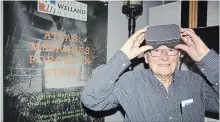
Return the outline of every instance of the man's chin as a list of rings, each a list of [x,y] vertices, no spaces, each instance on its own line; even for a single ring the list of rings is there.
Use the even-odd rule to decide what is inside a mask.
[[[158,72],[157,73],[157,74],[163,76],[167,76],[173,73],[170,71],[160,71]]]

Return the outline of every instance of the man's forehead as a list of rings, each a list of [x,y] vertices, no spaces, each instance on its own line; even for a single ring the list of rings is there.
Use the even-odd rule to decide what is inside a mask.
[[[156,48],[154,49],[170,49],[172,48],[165,46],[167,45],[162,45]]]

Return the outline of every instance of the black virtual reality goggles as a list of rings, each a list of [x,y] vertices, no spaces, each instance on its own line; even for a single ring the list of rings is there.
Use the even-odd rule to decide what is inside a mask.
[[[167,25],[162,25],[150,26],[148,27],[146,32],[145,35],[145,44],[153,46],[154,49],[162,45],[164,45],[170,48],[174,48],[176,45],[180,44],[181,39],[180,36],[181,36],[180,27],[178,25],[174,24],[169,24]]]

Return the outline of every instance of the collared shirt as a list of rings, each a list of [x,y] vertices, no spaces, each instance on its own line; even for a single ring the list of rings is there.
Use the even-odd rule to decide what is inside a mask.
[[[199,122],[204,121],[205,115],[205,111],[208,110],[214,112],[218,112],[219,108],[219,58],[218,54],[211,50],[201,61],[196,63],[198,67],[208,80],[208,83],[199,75],[190,71],[176,70],[174,73],[173,82],[168,89],[168,93],[165,88],[157,78],[155,77],[150,69],[144,69],[131,71],[124,73],[124,71],[131,63],[127,56],[123,52],[119,50],[109,61],[108,63],[100,66],[94,70],[91,79],[87,83],[82,94],[81,98],[83,103],[86,107],[95,111],[99,111],[108,110],[114,108],[120,104],[123,108],[125,112],[125,121],[151,122],[154,121],[159,122],[157,121],[165,122],[163,121],[175,122],[179,121],[186,122]]]

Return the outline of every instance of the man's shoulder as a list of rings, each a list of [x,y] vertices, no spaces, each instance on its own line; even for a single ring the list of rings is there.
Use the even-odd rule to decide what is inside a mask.
[[[147,73],[149,71],[145,69],[137,69],[135,70],[131,70],[126,72],[122,74],[123,76],[129,78],[129,79],[135,77],[140,77]]]
[[[183,81],[190,81],[194,82],[194,80],[201,80],[202,77],[197,73],[194,72],[189,70],[185,71],[186,70],[180,70],[176,71],[178,77]]]
[[[149,69],[138,69],[131,71],[127,72],[127,74],[131,76],[135,76],[140,78],[142,76],[147,76],[149,73]]]
[[[186,76],[191,76],[195,77],[199,76],[199,74],[194,72],[190,70],[177,70],[176,72],[180,75],[185,77]]]
[[[144,82],[148,75],[147,76],[148,70],[146,69],[137,69],[129,71],[128,71],[122,74],[123,75],[119,76],[123,78],[117,82],[118,86],[123,87],[125,89],[131,89],[138,84],[142,84]]]
[[[135,83],[136,83],[145,79],[146,79],[146,76],[150,76],[147,74],[149,74],[149,70],[147,69],[137,69],[129,71],[128,71],[122,74],[120,77],[126,78],[128,80],[132,82],[135,81]]]

